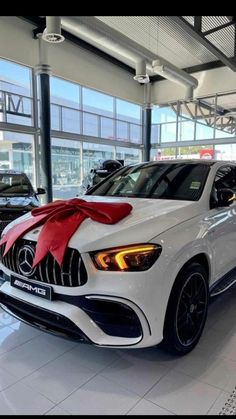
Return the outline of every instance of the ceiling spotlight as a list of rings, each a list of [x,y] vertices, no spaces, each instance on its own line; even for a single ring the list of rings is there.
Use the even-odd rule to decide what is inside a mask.
[[[150,80],[148,75],[147,74],[143,75],[142,75],[138,74],[140,75],[135,75],[133,78],[134,80],[139,82],[141,84],[149,83]]]
[[[42,38],[46,41],[50,43],[59,43],[63,42],[65,38],[64,37],[61,33],[61,20],[59,16],[46,16],[46,27],[42,35]]]

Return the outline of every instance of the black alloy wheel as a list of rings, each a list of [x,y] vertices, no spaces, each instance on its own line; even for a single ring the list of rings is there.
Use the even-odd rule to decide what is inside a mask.
[[[199,340],[205,325],[207,315],[209,299],[209,288],[207,274],[205,269],[201,264],[194,262],[189,265],[180,272],[173,287],[169,300],[164,328],[164,335],[163,344],[169,351],[183,355],[189,352],[195,347]]]

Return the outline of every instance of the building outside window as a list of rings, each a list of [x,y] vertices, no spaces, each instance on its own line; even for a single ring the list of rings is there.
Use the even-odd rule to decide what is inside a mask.
[[[53,193],[54,199],[66,199],[70,198],[75,197],[79,186],[81,182],[81,167],[80,154],[81,142],[65,139],[52,138],[52,167],[53,189]]]
[[[116,150],[116,159],[120,160],[124,160],[124,165],[126,165],[138,163],[141,161],[141,151],[139,150],[126,147],[118,147],[117,145]]]
[[[115,153],[115,146],[97,144],[91,143],[83,142],[83,175],[84,177],[89,173],[91,169],[96,168],[98,168],[103,161],[106,160],[110,159],[114,159]]]
[[[31,181],[34,186],[35,184],[35,172],[34,168],[33,145],[33,136],[31,135],[18,133],[7,131],[0,131],[0,169],[10,169],[24,172],[28,176]]]
[[[33,117],[32,82],[32,70],[26,67],[0,58],[0,122],[4,122],[29,126],[33,126]]]

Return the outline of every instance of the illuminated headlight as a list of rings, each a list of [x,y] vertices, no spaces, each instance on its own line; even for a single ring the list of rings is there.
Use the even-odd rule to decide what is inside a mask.
[[[97,252],[89,253],[94,263],[96,268],[100,270],[111,271],[143,271],[147,270],[152,266],[159,256],[161,254],[162,248],[160,245],[150,244],[143,244],[139,245],[135,245],[109,249],[102,250]]]

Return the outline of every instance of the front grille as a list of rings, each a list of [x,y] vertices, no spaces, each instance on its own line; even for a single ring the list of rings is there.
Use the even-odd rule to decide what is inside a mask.
[[[84,285],[87,281],[87,273],[80,254],[76,249],[67,248],[64,257],[62,268],[50,253],[37,265],[35,270],[30,274],[24,275],[26,278],[40,281],[46,283],[62,286],[75,287]],[[19,266],[19,251],[25,246],[30,247],[34,254],[36,243],[32,241],[21,239],[16,241],[12,247],[4,257],[3,256],[5,245],[0,246],[0,258],[3,265],[13,272],[22,275],[23,274]]]

